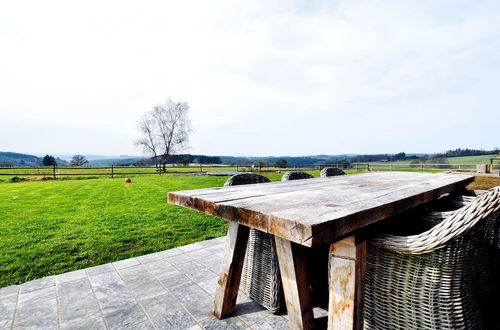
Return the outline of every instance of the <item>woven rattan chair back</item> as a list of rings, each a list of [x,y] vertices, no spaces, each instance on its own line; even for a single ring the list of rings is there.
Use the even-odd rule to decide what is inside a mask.
[[[500,187],[496,187],[459,209],[448,214],[446,218],[430,229],[417,235],[406,236],[384,235],[371,239],[368,244],[365,295],[365,329],[480,329],[484,327],[480,313],[475,273],[478,253],[487,233],[500,212]]]
[[[288,171],[290,172],[286,172],[282,177],[281,181],[285,181],[301,179],[305,179],[314,178],[313,176],[305,172],[299,171]]]
[[[280,272],[276,252],[275,242],[272,235],[254,229],[250,229],[249,238],[245,255],[240,285],[240,290],[246,294],[252,299],[270,311],[274,313],[278,312],[284,305],[283,291]],[[261,175],[244,173],[233,176],[227,180],[224,186],[230,186],[271,182],[271,180]]]
[[[334,176],[345,175],[346,175],[346,173],[340,169],[335,167],[324,167],[320,172],[320,176],[321,178]]]

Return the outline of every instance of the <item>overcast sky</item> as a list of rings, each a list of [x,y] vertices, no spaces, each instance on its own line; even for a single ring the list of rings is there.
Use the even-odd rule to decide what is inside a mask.
[[[0,150],[31,153],[76,153],[114,155],[142,153],[133,145],[137,135],[136,124],[141,114],[169,97],[189,103],[193,129],[190,152],[211,155],[299,155],[352,153],[437,152],[459,147],[486,148],[500,147],[500,1],[217,1],[121,1],[2,1],[0,8]]]

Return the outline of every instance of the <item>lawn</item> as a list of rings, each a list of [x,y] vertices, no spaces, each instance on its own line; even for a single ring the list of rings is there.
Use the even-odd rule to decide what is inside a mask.
[[[207,239],[225,235],[227,226],[226,221],[194,211],[168,204],[166,200],[167,191],[194,189],[219,186],[223,185],[228,177],[196,177],[162,176],[151,175],[133,178],[133,182],[127,185],[123,179],[105,179],[46,181],[34,181],[0,184],[0,287],[15,283],[19,283],[42,277],[163,250]],[[272,174],[268,176],[274,180],[279,180],[282,175]]]

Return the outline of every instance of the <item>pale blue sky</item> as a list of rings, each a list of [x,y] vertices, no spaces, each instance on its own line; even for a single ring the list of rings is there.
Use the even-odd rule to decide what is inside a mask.
[[[194,131],[189,152],[212,155],[289,155],[405,152],[436,152],[462,147],[491,149],[500,146],[500,1],[220,1],[88,1],[84,2],[52,1],[0,2],[0,151],[41,153],[141,154],[133,143],[137,136],[135,126],[141,114],[168,97],[189,102]]]

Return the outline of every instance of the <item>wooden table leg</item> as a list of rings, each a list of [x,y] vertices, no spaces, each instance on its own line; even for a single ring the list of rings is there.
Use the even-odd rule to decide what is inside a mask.
[[[364,279],[366,263],[366,240],[356,242],[355,236],[351,236],[332,244],[331,243],[329,261],[329,306],[328,329],[363,329],[363,321]]]
[[[314,319],[311,301],[311,294],[308,277],[306,263],[306,248],[283,238],[275,237],[276,247],[283,286],[290,327],[292,329],[312,329],[314,325]]]
[[[230,221],[227,238],[226,239],[224,257],[216,291],[213,309],[213,313],[217,318],[221,319],[231,315],[234,311],[239,288],[244,259],[249,235],[249,227],[241,225],[234,221]]]

